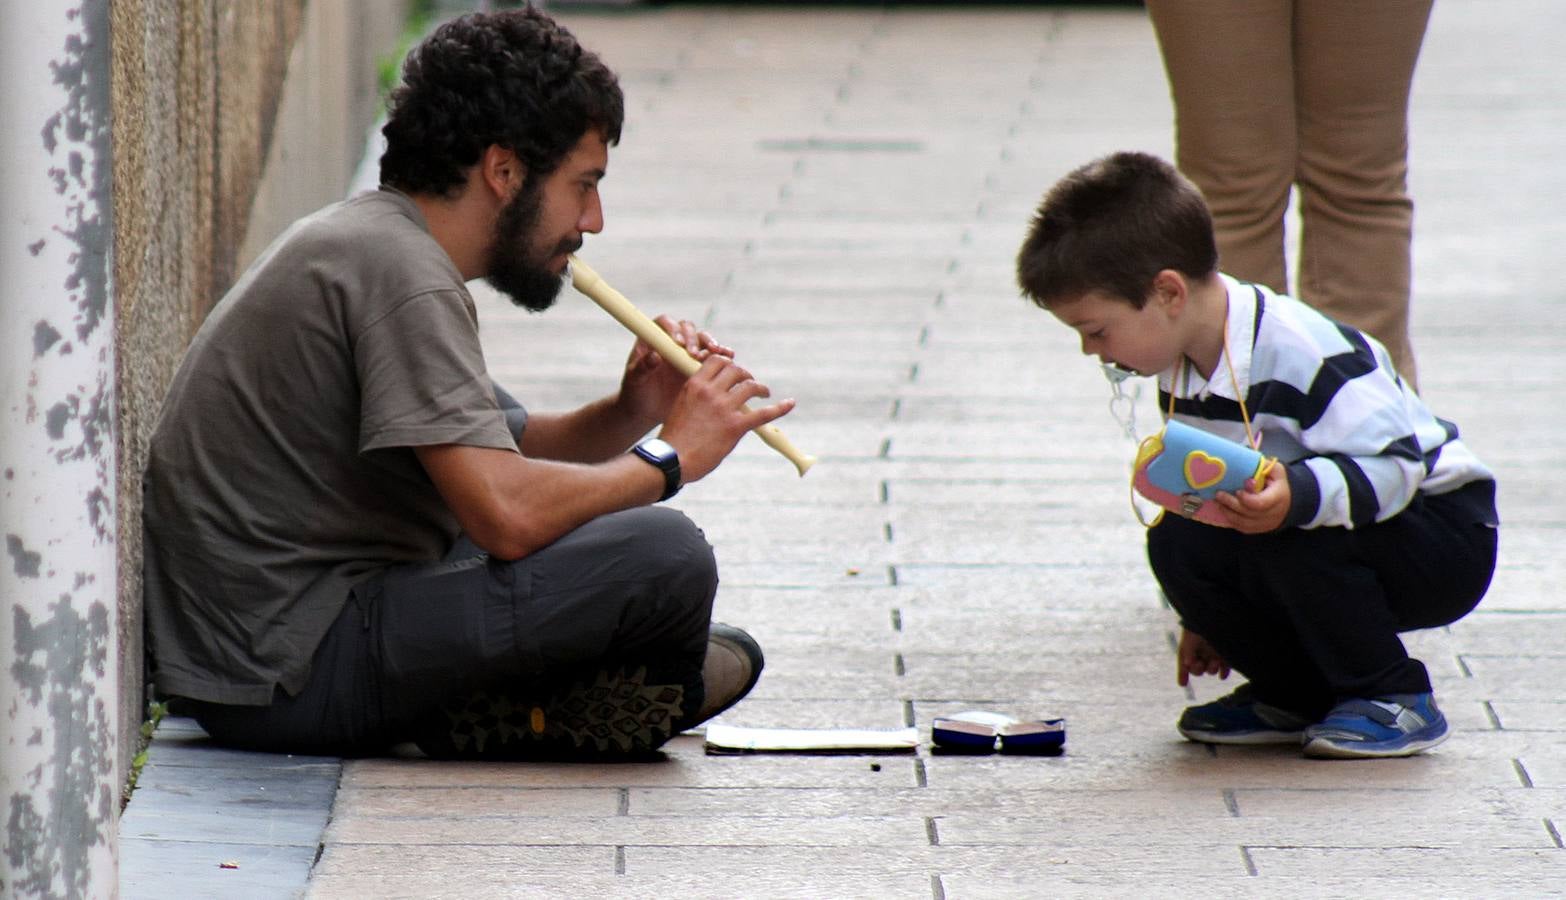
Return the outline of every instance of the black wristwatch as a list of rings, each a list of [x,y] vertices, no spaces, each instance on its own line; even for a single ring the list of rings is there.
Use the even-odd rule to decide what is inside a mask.
[[[660,469],[664,474],[665,488],[659,502],[667,500],[676,494],[681,486],[681,469],[677,452],[673,446],[659,438],[648,438],[635,445],[631,450],[636,456]]]

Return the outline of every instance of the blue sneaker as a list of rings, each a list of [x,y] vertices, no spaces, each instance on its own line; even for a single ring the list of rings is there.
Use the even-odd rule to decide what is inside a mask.
[[[1254,700],[1250,684],[1244,684],[1230,694],[1208,703],[1186,708],[1180,718],[1176,729],[1189,740],[1202,743],[1244,745],[1275,744],[1300,744],[1309,721],[1294,713]]]
[[[1323,721],[1306,729],[1303,752],[1308,757],[1342,759],[1400,757],[1414,755],[1437,745],[1447,738],[1449,731],[1445,718],[1436,705],[1431,693],[1392,695],[1371,699],[1354,699],[1338,703]]]

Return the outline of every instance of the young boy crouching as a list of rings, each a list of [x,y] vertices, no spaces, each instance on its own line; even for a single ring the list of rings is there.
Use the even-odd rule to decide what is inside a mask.
[[[1398,633],[1449,624],[1473,610],[1489,586],[1496,560],[1498,524],[1493,473],[1460,441],[1456,425],[1437,418],[1398,376],[1381,344],[1289,297],[1221,274],[1209,210],[1197,189],[1165,161],[1142,153],[1117,153],[1074,170],[1047,192],[1018,255],[1018,279],[1025,296],[1079,333],[1083,353],[1159,380],[1160,406],[1184,423],[1243,444],[1250,433],[1260,435],[1260,452],[1278,461],[1255,489],[1217,495],[1228,529],[1168,514],[1147,532],[1151,571],[1182,622],[1176,678],[1237,670],[1249,680],[1231,694],[1184,710],[1177,729],[1191,741],[1232,744],[1301,743],[1307,757],[1345,758],[1408,756],[1437,745],[1449,734],[1424,665],[1407,654]]]

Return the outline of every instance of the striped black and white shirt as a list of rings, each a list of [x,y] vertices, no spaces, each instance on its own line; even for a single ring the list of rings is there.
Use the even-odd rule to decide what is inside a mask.
[[[1283,527],[1361,526],[1390,519],[1404,509],[1418,492],[1446,494],[1475,482],[1493,481],[1493,474],[1460,439],[1457,426],[1433,415],[1420,398],[1396,376],[1386,349],[1372,338],[1330,319],[1296,299],[1222,275],[1228,291],[1227,342],[1237,386],[1231,379],[1229,366],[1220,361],[1209,380],[1187,364],[1159,374],[1160,409],[1168,410],[1169,392],[1178,384],[1174,418],[1244,444],[1246,435],[1237,398],[1243,393],[1253,429],[1261,434],[1261,452],[1285,463],[1293,499]],[[1476,522],[1498,525],[1491,491],[1474,491]]]

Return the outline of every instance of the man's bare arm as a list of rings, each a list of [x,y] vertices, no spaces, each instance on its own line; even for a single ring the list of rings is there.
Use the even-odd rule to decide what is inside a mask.
[[[416,454],[467,535],[482,549],[502,559],[522,558],[597,516],[654,502],[663,494],[663,472],[634,456],[619,454],[598,463],[561,462],[535,458],[505,450],[454,445],[415,447]],[[678,451],[685,483],[699,480],[717,467],[746,433],[789,412],[795,405],[790,399],[752,409],[746,403],[767,395],[767,389],[726,356],[710,355],[697,373],[684,380],[659,434]],[[525,431],[523,444],[530,444]]]
[[[602,462],[626,451],[631,445],[650,431],[658,422],[638,421],[625,414],[616,404],[614,398],[603,398],[568,413],[531,413],[520,445],[522,452],[530,458],[588,463]]]
[[[663,474],[636,457],[622,456],[594,466],[534,459],[504,450],[448,444],[415,448],[415,453],[468,537],[490,554],[501,559],[522,558],[596,517],[656,501],[663,491]]]

